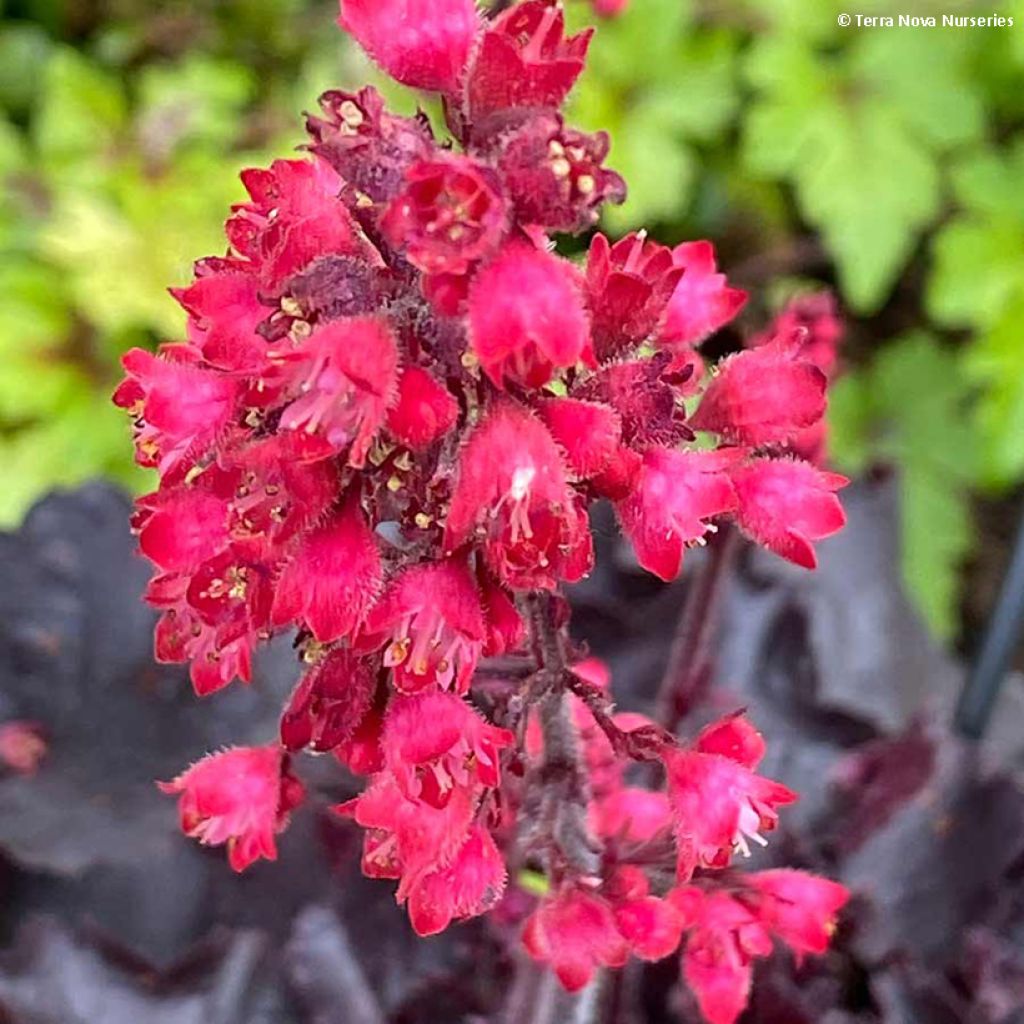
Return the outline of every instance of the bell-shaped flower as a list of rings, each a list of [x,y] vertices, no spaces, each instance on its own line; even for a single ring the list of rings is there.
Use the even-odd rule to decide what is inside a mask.
[[[291,365],[298,377],[299,396],[282,412],[280,424],[284,431],[300,431],[321,441],[325,447],[321,457],[348,450],[348,465],[358,468],[363,465],[372,440],[384,422],[388,407],[393,401],[397,381],[398,353],[394,336],[384,321],[376,317],[353,317],[329,322],[313,331],[298,348],[281,355],[282,369]]]
[[[436,691],[415,696],[394,698],[389,706],[382,737],[382,747],[387,767],[401,790],[408,798],[422,800],[434,806],[445,806],[454,790],[473,791],[479,788],[496,788],[500,780],[500,751],[514,742],[514,734],[488,723],[461,697]]]
[[[410,87],[453,94],[458,90],[480,25],[480,20],[474,0],[341,0],[340,25],[354,37],[380,67],[395,80]]]
[[[305,534],[294,556],[284,567],[277,581],[272,612],[272,623],[281,626],[295,622],[305,623],[319,643],[327,643],[352,635],[363,620],[379,591],[382,577],[381,559],[374,537],[359,506],[358,498],[353,496],[324,524]]]
[[[558,369],[592,362],[588,322],[581,294],[571,263],[521,240],[506,244],[496,257],[475,275],[469,294],[468,320],[470,345],[484,371],[496,386],[503,387],[505,380],[531,387],[542,387]]]
[[[565,15],[559,0],[526,0],[510,7],[488,25],[470,67],[467,83],[469,115],[474,122],[480,122],[489,114],[513,108],[556,108],[562,104],[582,71],[593,30],[589,28],[572,37],[565,37]]]
[[[507,226],[507,213],[494,172],[471,158],[453,154],[444,154],[413,164],[406,173],[406,187],[391,202],[381,222],[381,228],[393,246],[404,254],[411,264],[426,274],[463,274],[476,262],[490,255],[498,246]]]
[[[585,987],[600,967],[618,968],[624,965],[629,956],[629,945],[619,931],[611,908],[605,899],[578,886],[570,885],[553,895],[545,898],[527,921],[523,935],[524,948],[537,960],[550,966],[566,989],[575,992]]]
[[[669,795],[673,818],[677,849],[677,871],[680,881],[687,881],[697,867],[716,868],[726,867],[735,851],[749,854],[749,841],[763,845],[767,842],[761,833],[775,829],[778,819],[778,807],[797,800],[796,794],[781,784],[756,774],[745,765],[719,754],[706,754],[691,750],[672,750],[665,753]]]
[[[601,233],[595,234],[591,242],[586,269],[586,292],[591,313],[594,348],[599,360],[604,361],[639,345],[653,334],[664,319],[669,302],[684,273],[683,267],[676,266],[670,249],[649,240],[641,232],[629,235],[613,245]]]
[[[459,406],[452,394],[428,372],[416,366],[410,366],[404,369],[399,379],[397,400],[387,413],[386,425],[388,430],[398,441],[414,451],[423,451],[446,434],[456,423],[459,413]]]
[[[736,522],[747,536],[780,556],[804,568],[813,569],[818,563],[813,543],[837,533],[846,523],[845,513],[835,493],[849,482],[844,476],[820,470],[808,463],[788,458],[773,459],[757,458],[732,470],[732,481],[737,495]]]
[[[760,910],[761,918],[765,925],[790,947],[798,959],[807,954],[820,954],[826,951],[834,931],[837,915],[849,899],[850,893],[845,887],[835,882],[794,869],[776,869],[747,874],[744,881],[764,898]]]
[[[449,551],[472,539],[482,546],[489,569],[503,583],[513,589],[553,589],[559,580],[575,582],[588,572],[592,562],[592,543],[587,520],[567,482],[561,455],[546,428],[526,410],[511,403],[501,404],[476,428],[460,457],[458,476],[446,524],[445,545]]]
[[[238,747],[208,755],[170,782],[157,784],[164,793],[180,795],[178,807],[182,832],[205,845],[227,844],[230,866],[239,873],[259,858],[276,859],[275,835],[286,827],[290,812],[300,803],[304,795],[301,783],[291,774],[283,751],[276,744],[264,747]]]
[[[486,624],[479,591],[469,570],[457,561],[447,560],[410,567],[390,584],[370,612],[357,643],[362,650],[384,646],[384,664],[391,669],[396,689],[405,694],[417,693],[429,688],[455,689],[459,693],[465,693],[486,640]]]
[[[354,736],[369,712],[375,689],[376,679],[369,665],[345,648],[338,648],[330,652],[307,672],[294,691],[281,717],[280,726],[281,742],[288,750],[299,750],[308,746],[317,752],[330,751]]]
[[[495,147],[497,166],[516,216],[520,222],[552,232],[577,233],[595,225],[604,203],[623,203],[627,188],[620,175],[604,166],[610,147],[609,136],[603,132],[589,134],[566,127],[560,114],[545,111],[536,114],[514,131],[502,132]]]
[[[114,403],[130,412],[135,420],[136,459],[141,466],[158,468],[162,475],[190,467],[205,455],[227,427],[236,411],[240,388],[236,379],[198,366],[198,353],[188,345],[168,345],[162,347],[159,357],[141,349],[132,349],[123,356],[122,363],[127,375],[114,394]]]
[[[772,950],[771,938],[762,923],[750,908],[726,892],[703,892],[693,886],[671,892],[669,898],[683,917],[687,934],[682,960],[683,978],[695,995],[702,1014],[709,1024],[734,1024],[747,1005],[750,992],[754,959],[768,956]]]
[[[661,338],[663,343],[671,348],[684,347],[697,345],[736,317],[747,301],[747,292],[728,286],[725,275],[717,272],[714,248],[710,242],[699,241],[680,244],[673,251],[674,264],[685,271],[670,300]]]
[[[802,430],[815,425],[825,413],[827,379],[822,371],[801,357],[798,333],[731,356],[724,360],[711,380],[689,422],[693,428],[712,432],[731,442],[755,447],[787,442]]]
[[[655,447],[645,453],[640,477],[632,494],[618,505],[618,512],[625,532],[631,541],[641,566],[667,582],[679,574],[686,546],[702,542],[711,527],[710,520],[736,508],[736,495],[728,473],[731,456],[725,452],[682,451]]]
[[[417,934],[424,937],[440,933],[454,920],[463,920],[485,913],[496,905],[504,892],[507,876],[504,860],[490,833],[480,825],[472,825],[466,840],[447,865],[424,875],[413,885],[408,895],[408,911],[411,923]]]

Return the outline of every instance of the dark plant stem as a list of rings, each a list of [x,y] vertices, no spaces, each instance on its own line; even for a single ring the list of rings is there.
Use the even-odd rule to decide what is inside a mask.
[[[675,733],[681,721],[694,707],[708,683],[712,667],[712,645],[717,626],[725,582],[740,546],[740,536],[731,526],[723,525],[717,534],[709,541],[706,560],[689,585],[657,699],[657,721],[671,733]]]
[[[967,739],[980,740],[986,731],[1014,651],[1024,628],[1024,521],[1022,521],[1017,537],[1013,557],[980,650],[961,695],[955,714],[955,729]]]
[[[536,793],[535,826],[528,845],[542,853],[553,885],[565,874],[590,875],[599,867],[599,851],[587,827],[588,782],[569,701],[569,672],[564,628],[557,623],[555,599],[551,594],[539,593],[529,598],[531,633],[538,670],[531,684],[543,739],[543,756],[530,784]]]

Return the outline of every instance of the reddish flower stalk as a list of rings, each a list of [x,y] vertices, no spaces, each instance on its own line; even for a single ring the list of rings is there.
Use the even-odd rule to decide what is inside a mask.
[[[159,489],[139,501],[133,524],[156,571],[146,596],[160,611],[156,657],[188,663],[200,696],[249,678],[254,648],[277,632],[294,631],[303,668],[275,739],[206,756],[162,788],[178,796],[182,830],[202,843],[225,846],[236,870],[276,856],[276,838],[303,802],[302,752],[330,753],[347,771],[367,777],[363,793],[335,810],[363,829],[363,871],[390,881],[422,936],[495,909],[521,923],[525,948],[573,991],[632,957],[654,961],[683,948],[684,973],[713,1024],[731,1024],[745,1002],[751,962],[777,938],[800,954],[820,951],[845,894],[799,872],[748,879],[728,868],[734,855],[763,842],[794,793],[756,773],[764,742],[742,716],[729,716],[687,743],[642,715],[616,713],[606,672],[570,643],[562,587],[589,573],[594,555],[587,510],[599,498],[611,499],[641,565],[666,581],[680,574],[688,551],[728,524],[795,564],[813,567],[816,542],[843,526],[838,477],[799,457],[820,458],[826,381],[834,366],[834,317],[820,301],[786,312],[770,333],[706,373],[698,346],[739,312],[747,296],[728,284],[707,241],[667,249],[638,233],[613,244],[596,234],[584,266],[558,256],[550,235],[592,227],[604,202],[621,202],[626,186],[606,164],[610,140],[566,126],[561,107],[584,67],[591,32],[570,35],[556,0],[523,0],[485,22],[471,0],[342,0],[341,23],[392,78],[440,94],[456,150],[437,141],[426,118],[392,115],[375,89],[326,93],[309,125],[312,156],[243,174],[250,197],[227,221],[228,254],[199,261],[193,285],[174,293],[189,315],[187,341],[128,354],[115,401],[133,416],[138,462],[159,471]],[[696,698],[708,644],[707,620],[685,621],[664,706],[671,727]],[[666,787],[640,788],[625,773],[632,761],[665,765]],[[715,546],[709,577],[693,591],[708,610],[727,558]],[[545,893],[531,905],[519,882],[540,873]]]

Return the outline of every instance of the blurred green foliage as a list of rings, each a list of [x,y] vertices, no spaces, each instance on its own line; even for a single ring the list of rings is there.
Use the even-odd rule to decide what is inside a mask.
[[[184,328],[183,315],[166,288],[187,282],[193,259],[225,248],[221,227],[230,205],[243,199],[238,170],[288,152],[301,141],[301,113],[327,85],[360,72],[343,64],[353,56],[332,32],[333,3],[275,0],[148,5],[132,1],[94,4],[29,0],[5,5],[0,33],[0,263],[0,463],[4,468],[0,522],[14,522],[39,492],[102,472],[137,488],[146,480],[132,465],[124,417],[108,400],[119,376],[118,359],[125,348],[177,338]]]
[[[970,502],[976,492],[999,494],[1024,480],[1024,3],[847,3],[843,0],[633,0],[627,16],[602,28],[594,42],[594,70],[575,95],[575,116],[590,128],[607,127],[613,134],[612,164],[627,174],[631,198],[606,219],[617,232],[653,222],[662,237],[713,237],[738,282],[780,299],[797,287],[830,284],[840,295],[850,327],[846,375],[837,386],[830,411],[834,462],[849,473],[884,464],[899,469],[902,490],[903,558],[908,587],[936,634],[952,639],[959,625],[961,570],[975,543]],[[840,27],[841,13],[892,15],[902,13],[938,17],[935,29]],[[1015,16],[1013,28],[942,28],[942,14]],[[773,309],[754,306],[747,314],[750,328],[760,326]],[[589,19],[585,4],[575,4],[577,24]]]
[[[667,241],[710,236],[739,283],[780,300],[795,287],[835,286],[851,323],[847,370],[832,404],[835,462],[851,472],[881,463],[899,468],[903,487],[904,559],[909,586],[938,634],[952,636],[958,621],[959,568],[974,543],[969,500],[980,489],[997,493],[1024,480],[1024,176],[1024,0],[993,4],[912,2],[901,6],[913,14],[1014,14],[1014,29],[876,29],[838,26],[842,0],[633,0],[626,16],[600,25],[589,72],[574,99],[573,120],[613,134],[612,165],[629,179],[630,199],[607,215],[605,229],[616,234],[645,224]],[[135,0],[0,0],[0,458],[5,469],[0,521],[13,521],[41,490],[102,471],[136,487],[125,424],[108,402],[123,349],[179,336],[184,318],[164,289],[187,280],[192,259],[222,249],[221,225],[230,203],[242,199],[237,170],[287,152],[302,140],[299,114],[327,86],[358,83],[370,70],[333,28],[335,0],[181,0],[154,5]],[[571,21],[593,22],[589,2],[568,0]],[[759,328],[774,308],[751,304],[745,326]],[[859,0],[860,13],[893,14],[890,4]]]

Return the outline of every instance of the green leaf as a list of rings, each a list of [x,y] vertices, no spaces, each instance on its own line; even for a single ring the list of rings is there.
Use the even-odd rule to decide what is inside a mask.
[[[77,187],[61,190],[55,198],[51,218],[42,235],[41,246],[47,257],[67,272],[66,285],[79,308],[104,331],[119,331],[136,327],[149,329],[169,339],[181,334],[184,324],[183,313],[166,291],[168,286],[188,280],[193,259],[223,249],[222,223],[226,209],[241,198],[242,189],[237,179],[238,168],[218,157],[195,153],[182,156],[165,176],[152,178],[133,166],[119,167],[110,182],[108,196]]]
[[[927,283],[926,306],[930,315],[941,324],[952,327],[984,326],[1000,316],[1007,301],[1024,283],[1024,230],[1011,221],[979,219],[971,214],[952,219],[936,236],[932,242],[933,270]]]
[[[912,138],[888,108],[866,104],[850,111],[837,106],[832,117],[819,123],[815,158],[802,164],[796,173],[798,197],[808,219],[818,225],[836,259],[843,292],[855,310],[867,314],[879,308],[916,245],[920,233],[935,216],[939,203],[939,182],[937,168],[926,150]]]
[[[45,32],[36,25],[28,23],[11,23],[0,29],[0,106],[17,115],[23,115],[31,105],[40,75],[45,67],[52,45]]]
[[[965,373],[982,388],[977,401],[976,421],[980,439],[983,480],[990,487],[1001,488],[1019,481],[1024,475],[1024,282],[1018,291],[1006,302],[1001,315],[965,352],[964,363]]]
[[[70,49],[59,49],[44,70],[36,115],[32,123],[34,138],[43,159],[56,166],[93,158],[107,152],[123,139],[127,118],[126,100],[118,81],[98,66],[91,63],[83,56]]]
[[[851,56],[851,72],[859,85],[892,104],[904,124],[923,142],[939,151],[977,140],[985,129],[985,107],[976,89],[969,65],[975,43],[968,32],[883,31],[860,33]]]
[[[71,317],[62,297],[60,276],[51,269],[16,256],[0,258],[0,426],[7,429],[24,421],[48,415],[58,416],[62,414],[64,403],[77,392],[88,391],[90,386],[83,372],[59,355],[70,329]]]
[[[901,481],[902,554],[903,574],[909,593],[936,636],[946,641],[954,639],[958,622],[962,564],[970,553],[974,539],[968,498],[965,492],[953,489],[937,474],[911,466],[904,471]]]
[[[848,47],[834,52],[815,49],[797,34],[768,35],[752,47],[744,67],[756,94],[745,119],[743,153],[746,164],[755,173],[788,180],[794,187],[801,212],[821,233],[836,262],[840,284],[849,303],[859,313],[873,313],[881,306],[926,229],[940,211],[939,154],[980,139],[986,126],[985,107],[969,70],[978,46],[964,34],[866,31],[847,35]]]
[[[973,539],[969,511],[969,489],[978,475],[977,443],[968,412],[970,393],[955,356],[922,332],[900,337],[884,348],[871,367],[838,381],[830,402],[831,443],[836,464],[849,472],[861,472],[872,461],[895,465],[900,471],[903,573],[908,591],[936,635],[949,640],[957,624],[961,565],[970,551]]]
[[[1024,178],[1024,137],[1019,137],[1010,149],[1002,152],[987,149],[968,155],[953,171],[954,190],[961,203],[973,212],[998,218],[1010,218],[1024,231],[1024,189],[1020,186]]]
[[[658,106],[641,105],[634,109],[615,135],[609,163],[627,179],[629,187],[628,199],[621,207],[606,206],[602,223],[613,233],[623,233],[633,228],[680,218],[691,197],[696,169],[695,160],[689,146],[664,126],[662,113]]]
[[[848,373],[829,386],[828,420],[829,424],[829,455],[838,469],[853,476],[862,474],[869,468],[872,460],[874,439],[872,433],[876,412],[872,401],[870,380],[867,374]]]

